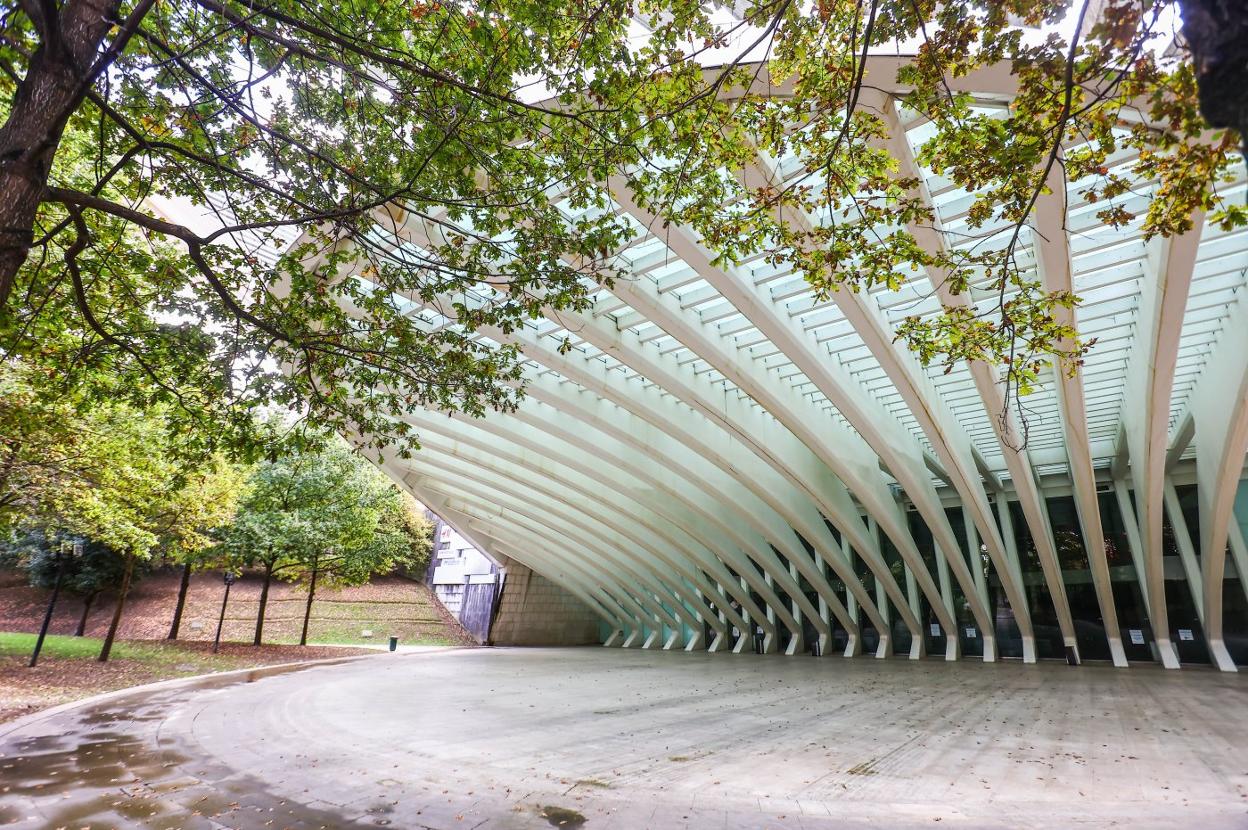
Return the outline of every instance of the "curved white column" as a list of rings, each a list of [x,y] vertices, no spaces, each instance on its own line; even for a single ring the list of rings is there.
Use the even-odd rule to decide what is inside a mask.
[[[609,559],[598,561],[583,556],[586,549],[598,556],[605,555],[601,545],[583,538],[575,528],[569,528],[561,520],[544,515],[541,521],[532,517],[532,507],[508,500],[497,492],[476,484],[461,482],[450,483],[441,475],[437,481],[422,476],[420,486],[425,491],[443,494],[452,506],[461,505],[461,511],[482,521],[502,538],[503,529],[507,529],[518,542],[532,544],[535,539],[549,546],[547,553],[563,552],[562,564],[569,569],[581,572],[590,583],[610,592],[622,606],[629,609],[653,630],[644,643],[645,648],[670,647],[682,631],[681,624],[653,593],[654,589],[634,574],[617,574],[604,565]],[[666,643],[660,643],[662,626],[674,632]],[[577,551],[583,552],[578,560]]]
[[[796,488],[791,481],[770,466],[759,466],[741,440],[697,409],[684,408],[654,388],[603,370],[601,362],[571,354],[561,355],[554,339],[520,332],[508,336],[508,340],[521,346],[525,356],[555,370],[593,394],[611,402],[671,436],[677,443],[712,463],[760,498],[817,549],[815,553],[829,563],[860,603],[867,596],[842,551],[824,523],[824,516],[805,490]],[[878,543],[870,544],[860,517],[843,485],[825,471],[818,489],[826,493],[821,503],[830,507],[830,522],[844,535],[864,545],[859,552],[888,595],[904,609],[900,616],[912,634],[911,658],[922,656],[922,631],[878,549]],[[528,390],[546,388],[547,394],[556,394],[557,385],[545,376],[529,377]],[[882,607],[873,602],[864,604],[873,623],[886,626]],[[600,322],[578,316],[577,321],[564,321],[576,327],[578,335],[585,336],[588,326],[601,326]],[[774,436],[775,429],[765,429],[756,421],[755,441]],[[880,629],[882,638],[889,636],[887,627]],[[773,446],[771,452],[775,455],[782,447]],[[819,466],[812,456],[807,463]]]
[[[552,447],[564,457],[580,454],[597,460],[598,464],[627,474],[641,485],[663,495],[651,499],[641,487],[634,494],[647,499],[651,507],[694,535],[742,578],[791,632],[796,632],[795,642],[800,642],[800,627],[758,570],[766,565],[778,570],[780,566],[767,543],[741,526],[739,518],[726,515],[725,507],[699,489],[697,482],[670,473],[659,474],[654,457],[644,456],[589,427],[577,425],[570,429],[557,423],[568,421],[537,402],[529,401],[524,408],[507,419],[505,436],[539,453],[550,451]],[[773,650],[778,644],[776,628],[769,619],[751,614],[751,619],[765,629],[767,650]],[[499,428],[499,419],[482,419],[475,423],[489,432]],[[532,409],[543,410],[545,415],[534,415]]]
[[[1136,320],[1136,341],[1127,369],[1126,400],[1132,403],[1124,408],[1120,446],[1129,458],[1143,557],[1142,585],[1146,583],[1154,638],[1161,662],[1167,669],[1180,667],[1170,635],[1164,585],[1162,531],[1163,527],[1165,470],[1171,395],[1184,311],[1204,222],[1203,213],[1193,217],[1193,229],[1174,239],[1157,238],[1149,245],[1149,261]],[[1115,476],[1125,475],[1120,464]]]

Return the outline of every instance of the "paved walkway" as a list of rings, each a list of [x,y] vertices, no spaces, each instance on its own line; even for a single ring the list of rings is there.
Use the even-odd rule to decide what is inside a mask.
[[[28,828],[335,828],[349,826],[432,828],[880,828],[1248,828],[1248,677],[1221,675],[1210,670],[1002,665],[657,653],[586,648],[561,650],[476,650],[380,655],[295,671],[278,669],[136,694],[51,716],[0,735],[0,824]]]

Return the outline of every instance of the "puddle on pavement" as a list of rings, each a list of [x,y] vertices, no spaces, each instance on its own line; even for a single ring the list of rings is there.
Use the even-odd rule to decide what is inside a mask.
[[[140,827],[149,830],[222,826],[219,818],[236,827],[340,827],[351,824],[344,816],[290,803],[268,793],[263,782],[202,760],[194,763],[198,773],[191,776],[185,768],[193,759],[171,747],[154,745],[155,737],[150,726],[130,735],[124,727],[163,720],[171,706],[199,693],[299,671],[304,666],[283,666],[200,680],[188,685],[107,701],[65,719],[65,734],[11,739],[0,750],[0,802],[0,823],[7,826],[76,827],[102,822],[111,827]],[[15,798],[26,802],[14,806]]]

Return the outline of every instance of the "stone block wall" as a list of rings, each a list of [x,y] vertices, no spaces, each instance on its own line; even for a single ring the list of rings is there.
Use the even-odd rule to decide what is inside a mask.
[[[600,644],[599,618],[578,598],[560,586],[513,560],[507,563],[505,581],[497,617],[491,631],[491,643],[501,646],[558,646]]]

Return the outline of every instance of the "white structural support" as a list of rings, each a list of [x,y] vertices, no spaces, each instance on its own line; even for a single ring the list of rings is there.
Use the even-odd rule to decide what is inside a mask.
[[[747,594],[741,594],[737,581],[718,558],[634,496],[635,486],[623,483],[613,470],[585,466],[577,469],[575,459],[562,464],[553,448],[539,455],[507,439],[504,433],[489,433],[456,419],[434,417],[411,420],[421,431],[423,448],[465,462],[461,465],[492,469],[522,483],[537,481],[542,490],[566,504],[577,504],[604,524],[617,529],[639,548],[652,553],[655,560],[677,573],[710,600],[730,624],[745,631],[746,623],[731,605],[719,601],[726,584],[728,596],[749,613],[764,616]],[[608,490],[611,498],[603,499]]]
[[[486,333],[521,344],[526,356],[558,371],[584,388],[574,396],[601,396],[647,422],[624,426],[624,435],[635,435],[690,471],[708,461],[760,499],[814,547],[816,557],[821,557],[848,586],[851,600],[861,604],[886,645],[892,637],[879,609],[857,579],[815,505],[771,468],[751,465],[747,450],[702,415],[675,405],[656,390],[603,371],[591,361],[579,356],[560,355],[555,341],[520,335],[490,331]],[[836,614],[841,605],[816,562],[790,546],[785,555],[794,554],[791,563],[815,589],[821,602]],[[528,390],[535,398],[555,403],[568,394],[565,383],[552,382],[547,375],[529,378]],[[838,525],[861,530],[861,521],[840,486],[843,502],[837,506]],[[899,597],[899,589],[878,554],[866,560],[873,571],[889,581]],[[915,618],[907,614],[906,622],[912,633],[912,656],[917,657],[922,641]],[[817,629],[826,628],[818,615],[811,620]],[[586,406],[602,408],[595,398]],[[825,640],[820,649],[826,647],[827,630],[820,631]],[[828,481],[827,486],[835,488],[838,484]]]
[[[622,445],[611,437],[586,428],[573,431],[557,425],[561,419],[543,405],[530,401],[509,426],[508,435],[539,452],[562,451],[563,455],[582,453],[599,461],[609,461],[613,467],[638,481],[640,487],[650,487],[664,495],[657,503],[651,503],[658,511],[667,513],[677,525],[686,528],[705,544],[761,597],[765,607],[775,608],[780,623],[796,635],[790,645],[800,640],[800,627],[762,575],[781,568],[774,553],[763,539],[746,526],[734,512],[701,490],[696,483],[686,479],[682,482],[677,472],[659,473],[657,457]],[[754,616],[755,623],[766,628],[766,647],[769,652],[778,646],[777,632],[773,624],[761,616]],[[488,429],[494,425],[483,421],[482,426]],[[850,630],[851,637],[858,633]]]
[[[610,454],[634,473],[687,504],[697,513],[721,529],[734,546],[757,564],[764,578],[770,576],[780,588],[801,604],[805,612],[814,616],[817,612],[777,557],[776,550],[782,551],[792,561],[805,554],[790,528],[780,526],[768,515],[761,502],[755,504],[725,479],[709,483],[661,451],[675,449],[671,444],[662,449],[636,440],[624,425],[613,424],[610,411],[591,412],[563,399],[552,399],[559,407],[548,407],[530,399],[513,415],[518,419],[543,428],[588,452]],[[801,648],[802,629],[781,601],[768,603],[791,634],[789,649],[795,651]],[[561,419],[555,412],[570,414],[583,426],[577,430],[570,430],[561,425]],[[857,637],[857,630],[838,599],[839,615],[852,637]],[[645,459],[629,462],[629,457],[635,455]],[[759,508],[758,512],[742,511],[743,508]],[[585,426],[599,427],[595,434]],[[776,596],[768,584],[767,595]]]
[[[680,597],[680,591],[647,573],[636,564],[625,565],[612,552],[609,536],[587,531],[586,523],[574,524],[549,506],[518,499],[514,492],[482,485],[476,480],[453,481],[445,474],[435,483],[427,483],[426,487],[472,506],[475,512],[521,530],[523,535],[544,540],[563,551],[578,547],[603,559],[611,568],[619,595],[656,624],[656,632],[666,627],[671,634],[661,643],[664,649],[672,649],[686,624],[700,637],[702,623],[680,602],[672,603],[673,597]],[[658,638],[652,638],[646,645],[658,645]]]
[[[1200,520],[1200,586],[1194,588],[1211,657],[1215,665],[1223,671],[1235,671],[1236,667],[1227,650],[1224,639],[1223,591],[1228,532],[1235,519],[1233,509],[1248,446],[1248,299],[1241,290],[1219,339],[1206,361],[1206,368],[1190,398],[1191,407],[1187,415],[1180,417],[1178,442],[1184,441],[1184,427],[1189,424],[1196,447],[1197,492]],[[1241,584],[1248,575],[1237,568]]]
[[[1096,489],[1096,481],[1089,432],[1082,366],[1058,367],[1054,373],[1066,458],[1085,547],[1112,661],[1118,667],[1128,666],[1118,622]],[[1055,165],[1048,181],[1050,193],[1041,197],[1036,208],[1034,236],[1040,253],[1037,263],[1045,289],[1050,292],[1073,292],[1072,267],[1068,232],[1065,226],[1067,187],[1064,173]],[[1076,322],[1074,309],[1059,306],[1054,312],[1057,323],[1074,327]],[[1074,344],[1065,340],[1060,347],[1069,350]]]
[[[791,319],[755,290],[734,268],[712,266],[713,256],[681,229],[669,229],[663,240],[782,351],[838,409],[902,485],[933,531],[939,551],[954,569],[975,618],[984,632],[995,631],[986,608],[979,602],[970,573],[927,471],[921,448],[912,437],[903,433],[894,418],[864,395],[856,383],[844,376],[835,362],[820,354],[812,340],[793,326]],[[617,183],[612,196],[644,225],[658,226],[657,218],[632,203],[621,183]],[[1018,593],[1026,659],[1034,661],[1034,644],[1025,604]],[[612,289],[637,309],[639,292],[644,291],[644,284],[618,284]],[[956,648],[958,628],[946,610],[941,625],[952,648]],[[995,659],[994,639],[985,634],[985,660]],[[739,355],[735,357],[740,373],[745,367]],[[1002,582],[1012,592],[1014,584],[1008,578]],[[681,335],[672,335],[693,348]],[[727,376],[724,364],[715,366]],[[737,385],[743,385],[738,376],[732,376]],[[876,333],[872,327],[863,339]],[[1000,536],[993,523],[992,533]],[[712,359],[699,351],[710,363]],[[643,313],[653,313],[648,307]]]
[[[432,491],[427,491],[411,480],[410,474],[392,459],[383,459],[374,451],[365,451],[365,455],[384,472],[416,495],[427,506],[436,510],[439,516],[476,547],[500,562],[509,557],[500,551],[496,540],[486,532],[471,529],[469,517],[453,509],[447,501]],[[540,552],[536,552],[519,561],[536,564],[536,569],[583,600],[592,611],[610,625],[619,628],[630,624],[632,618],[608,596],[604,606],[604,597],[594,586],[594,580],[584,583],[577,577],[543,557]],[[348,438],[359,444],[359,436],[351,433]]]
[[[901,601],[900,591],[879,551],[878,542],[865,535],[865,525],[845,486],[792,434],[748,405],[715,392],[701,376],[633,336],[609,326],[593,316],[559,312],[559,320],[596,347],[634,368],[644,377],[661,379],[663,389],[693,411],[680,410],[657,389],[595,369],[593,360],[559,360],[555,341],[529,337],[518,339],[526,355],[559,371],[585,388],[637,413],[699,452],[751,488],[780,511],[813,544],[822,538],[827,546],[836,546],[820,525],[825,517],[861,555],[897,603]],[[903,613],[903,622],[912,633],[911,657],[921,657],[923,640],[915,615]],[[880,471],[864,455],[858,467],[877,479]],[[742,451],[750,452],[768,464],[762,469]],[[841,472],[857,478],[850,464],[840,462]],[[703,340],[691,337],[697,347],[713,351]],[[792,513],[803,511],[807,514],[799,519]],[[880,496],[887,495],[880,480]]]
[[[1159,662],[1178,667],[1167,608],[1166,555],[1175,556],[1191,588],[1212,663],[1235,671],[1244,626],[1223,599],[1232,570],[1248,598],[1248,553],[1234,512],[1248,441],[1248,231],[1205,226],[1201,215],[1185,235],[1146,242],[1139,222],[1110,230],[1058,164],[1017,242],[1019,271],[1051,292],[1074,292],[1082,304],[1052,312],[1094,347],[1079,364],[1043,374],[1039,393],[1008,408],[997,371],[988,365],[924,366],[894,337],[897,320],[959,306],[993,314],[994,302],[975,281],[964,294],[950,292],[945,273],[916,271],[892,285],[821,293],[766,251],[738,262],[722,259],[689,227],[664,222],[631,190],[625,171],[607,180],[602,205],[565,208],[608,212],[628,227],[627,241],[611,255],[620,275],[608,285],[586,285],[590,301],[574,310],[550,308],[513,329],[480,328],[470,335],[482,344],[518,347],[525,395],[515,410],[478,419],[428,410],[397,411],[424,444],[412,460],[387,459],[381,467],[487,552],[516,559],[569,590],[610,627],[609,645],[715,651],[752,649],[756,626],[766,651],[827,653],[842,636],[847,657],[863,653],[862,625],[880,632],[876,657],[891,656],[898,637],[916,660],[943,635],[944,659],[957,660],[961,643],[982,642],[984,658],[1056,656],[1057,636],[1071,662],[1099,658],[1127,665],[1114,594],[1133,569],[1109,567],[1114,555],[1130,552]],[[893,81],[907,58],[871,56],[860,106],[880,115],[887,130],[878,140],[931,215],[904,228],[926,250],[951,254],[995,242],[1003,224],[971,225],[969,208],[976,196],[920,164],[930,127],[903,106],[906,87]],[[722,171],[750,189],[819,182],[819,168],[796,144],[780,158],[759,154],[741,170]],[[498,300],[495,287],[483,285],[431,303],[417,290],[395,302],[429,331],[460,326],[452,310]],[[428,246],[453,224],[395,208],[377,250],[401,258]],[[1015,89],[1008,67],[984,67],[948,83],[989,109],[1007,108]],[[721,89],[725,101],[749,94],[787,95],[788,82],[772,85],[762,66],[749,87]],[[1147,213],[1152,183],[1142,181],[1119,201],[1130,215]],[[1191,539],[1180,503],[1189,505],[1194,481],[1199,512],[1199,539]],[[346,262],[330,282],[358,279],[368,291],[367,268]],[[1077,587],[1081,576],[1079,534],[1097,604]],[[1125,148],[1106,162],[1116,175],[1128,173],[1133,151]],[[785,213],[784,222],[812,231],[820,219]],[[1115,513],[1122,517],[1126,540],[1105,538]],[[1052,525],[1058,506],[1078,527]],[[1176,550],[1162,549],[1167,521]]]
[[[685,616],[686,624],[706,622],[719,636],[720,647],[727,642],[725,629],[718,616],[708,612],[698,593],[714,592],[715,586],[694,570],[685,566],[683,557],[675,556],[655,544],[652,537],[633,525],[624,517],[595,505],[581,502],[582,494],[532,467],[517,467],[453,445],[434,443],[426,440],[424,446],[437,466],[431,469],[418,458],[409,464],[415,469],[434,474],[444,469],[470,476],[478,473],[488,482],[497,482],[497,489],[507,492],[518,492],[517,498],[533,495],[540,496],[539,508],[547,504],[555,506],[556,515],[565,513],[567,505],[581,503],[578,514],[569,514],[574,521],[587,523],[582,532],[607,542],[606,562],[627,573],[633,560],[645,569],[644,578],[652,584],[655,579],[661,584],[668,581],[663,577],[674,572],[678,578],[676,596],[701,619],[692,622]],[[691,643],[688,650],[692,650],[699,643]],[[666,585],[658,593],[672,589]]]
[[[1143,584],[1147,584],[1155,643],[1164,667],[1179,668],[1178,658],[1170,637],[1164,586],[1163,543],[1165,469],[1171,395],[1183,317],[1203,224],[1203,213],[1193,217],[1193,229],[1174,239],[1156,239],[1149,249],[1132,356],[1127,368],[1126,399],[1132,403],[1123,411],[1122,432],[1129,461],[1143,557]]]
[[[600,588],[586,588],[579,578],[572,575],[559,566],[539,556],[529,556],[528,561],[536,564],[538,570],[582,600],[599,617],[622,634],[637,622],[612,599],[608,595],[604,605],[604,597],[596,594]],[[509,557],[500,547],[499,542],[478,527],[473,527],[471,518],[453,508],[448,500],[431,491],[424,490],[416,483],[400,478],[408,488],[467,540],[480,550],[502,561],[506,561]]]

